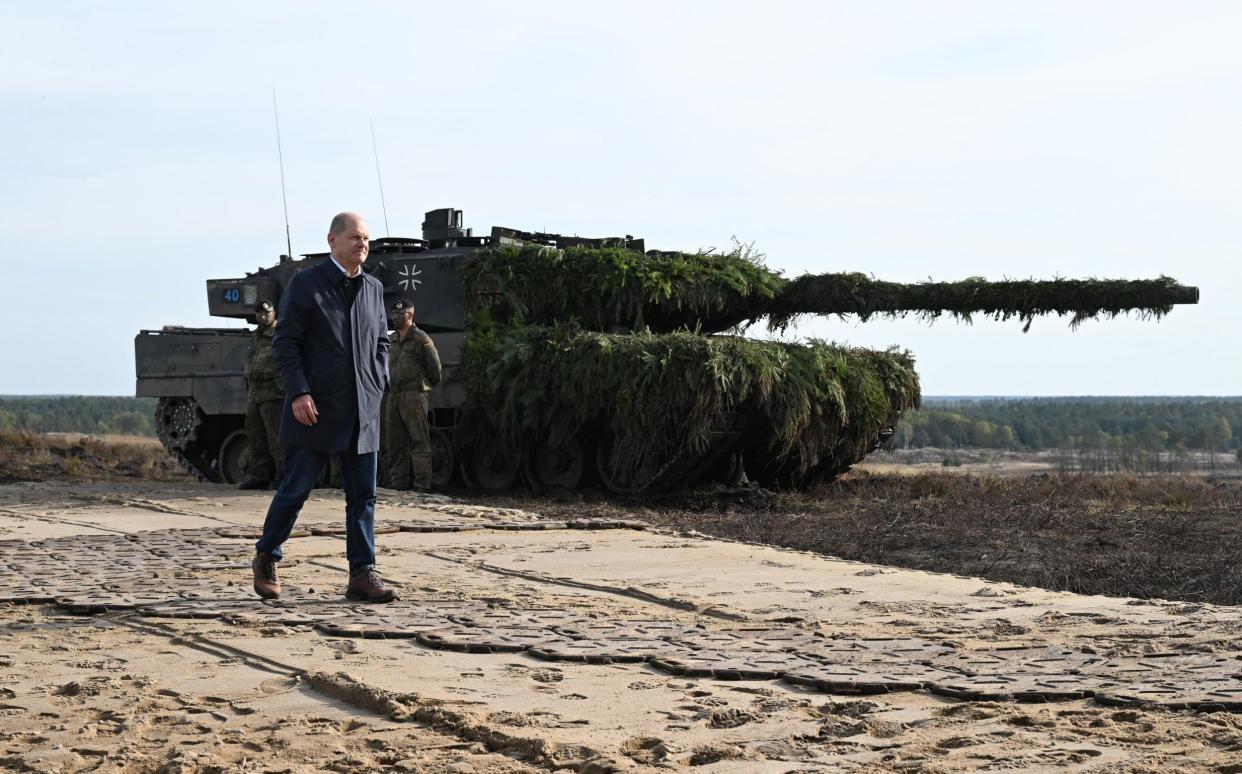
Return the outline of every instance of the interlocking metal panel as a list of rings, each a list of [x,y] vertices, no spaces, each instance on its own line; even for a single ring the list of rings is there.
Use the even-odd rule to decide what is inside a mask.
[[[523,651],[530,647],[558,643],[564,640],[551,631],[461,626],[444,628],[417,634],[417,641],[428,647],[470,653],[515,653]]]
[[[1108,684],[1105,680],[1081,675],[1048,673],[995,673],[933,679],[928,681],[928,688],[934,693],[964,700],[994,701],[1047,702],[1089,698]]]
[[[777,680],[788,672],[814,668],[815,662],[797,655],[783,652],[744,652],[694,650],[686,648],[683,652],[674,656],[653,657],[650,662],[653,667],[676,675],[690,677],[710,677],[723,680]]]
[[[654,658],[675,658],[682,650],[666,640],[653,639],[621,638],[617,639],[569,639],[532,646],[529,650],[530,655],[546,660],[602,664],[642,663]]]
[[[933,667],[912,662],[902,662],[895,660],[872,660],[837,663],[817,663],[804,668],[791,670],[783,675],[783,680],[792,684],[815,688],[827,693],[853,695],[866,695],[925,689],[933,680],[949,678],[951,674]]]
[[[1164,652],[1113,658],[1040,642],[1019,646],[960,648],[949,642],[916,637],[872,638],[836,636],[785,624],[721,622],[670,611],[667,617],[601,619],[594,610],[507,606],[495,600],[464,599],[459,595],[406,597],[394,605],[375,606],[348,602],[340,595],[287,584],[279,600],[257,600],[249,586],[250,528],[225,527],[141,532],[125,535],[81,535],[50,539],[0,541],[0,560],[11,572],[0,580],[0,602],[50,604],[70,613],[135,615],[154,618],[219,619],[238,625],[311,627],[325,636],[370,639],[404,638],[416,646],[476,653],[526,653],[538,659],[583,664],[645,664],[674,675],[729,680],[776,680],[829,693],[868,694],[921,689],[961,700],[1057,701],[1091,699],[1106,705],[1242,711],[1242,655],[1235,652]],[[391,530],[438,531],[530,529],[538,522],[399,522],[388,525]],[[537,528],[577,529],[633,528],[623,521],[584,520],[549,524]],[[219,573],[239,576],[222,584]]]

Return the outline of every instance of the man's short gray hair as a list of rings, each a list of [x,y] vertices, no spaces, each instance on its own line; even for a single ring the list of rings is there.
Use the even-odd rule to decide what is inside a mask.
[[[336,234],[343,232],[347,227],[351,220],[355,220],[357,217],[353,212],[341,212],[334,216],[330,224],[329,233]]]

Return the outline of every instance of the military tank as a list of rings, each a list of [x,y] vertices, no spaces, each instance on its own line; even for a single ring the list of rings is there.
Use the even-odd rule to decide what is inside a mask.
[[[435,488],[455,483],[498,492],[522,482],[534,489],[600,487],[622,495],[661,491],[708,482],[736,483],[746,477],[768,487],[807,487],[836,477],[884,442],[902,413],[920,404],[919,382],[910,353],[895,348],[878,351],[813,340],[797,343],[744,336],[748,327],[765,320],[770,329],[783,329],[800,315],[923,316],[1018,318],[1028,327],[1037,315],[1070,316],[1070,324],[1127,313],[1160,318],[1177,304],[1198,303],[1198,290],[1165,277],[1149,280],[1030,280],[890,283],[855,273],[806,275],[790,280],[769,269],[749,245],[720,252],[650,251],[633,236],[592,239],[496,227],[486,236],[474,236],[457,208],[428,211],[420,239],[376,238],[363,269],[383,282],[388,306],[401,297],[416,303],[418,325],[433,338],[444,365],[444,380],[430,395]],[[158,397],[155,422],[162,444],[203,481],[234,483],[242,479],[247,448],[243,372],[249,333],[235,328],[168,328],[140,331],[135,341],[138,396]],[[318,253],[287,257],[239,278],[207,279],[208,310],[213,316],[254,321],[251,311],[260,300],[275,302],[295,274],[328,256]]]

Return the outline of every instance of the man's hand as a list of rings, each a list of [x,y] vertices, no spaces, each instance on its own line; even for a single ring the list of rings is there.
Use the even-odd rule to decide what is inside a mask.
[[[302,424],[308,426],[312,426],[317,423],[318,411],[315,403],[311,395],[308,393],[299,396],[292,401],[292,412],[296,420]]]

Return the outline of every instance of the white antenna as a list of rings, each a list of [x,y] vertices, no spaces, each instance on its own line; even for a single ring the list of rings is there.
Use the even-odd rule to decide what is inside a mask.
[[[386,237],[390,237],[386,206],[382,184],[382,177],[380,173],[380,165],[379,161],[373,120],[369,117],[377,175],[381,200],[381,204],[384,216]]]
[[[278,156],[280,167],[282,194],[286,231],[288,257],[292,260],[293,254],[291,246],[291,242],[287,204],[287,200],[285,180],[283,165],[283,154],[281,143],[278,112],[276,98],[276,90],[273,88],[272,92],[278,150]]]

